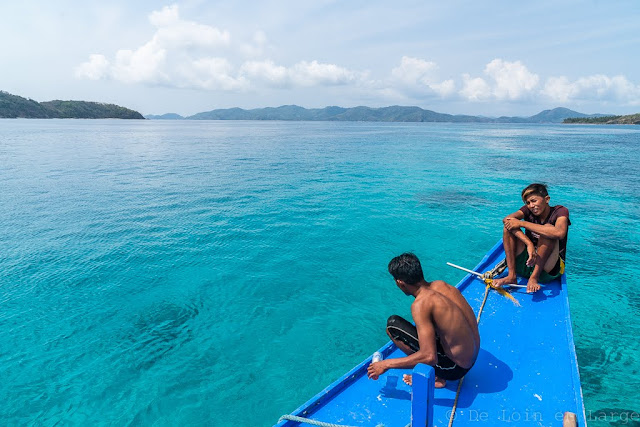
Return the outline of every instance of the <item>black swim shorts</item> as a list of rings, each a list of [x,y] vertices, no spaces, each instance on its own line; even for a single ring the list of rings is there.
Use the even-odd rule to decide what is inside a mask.
[[[387,331],[393,340],[402,342],[415,352],[419,351],[419,344],[416,327],[401,316],[393,315],[387,320]],[[446,380],[457,380],[463,377],[472,368],[463,368],[457,365],[447,356],[437,335],[436,336],[437,361],[434,367],[436,376]]]

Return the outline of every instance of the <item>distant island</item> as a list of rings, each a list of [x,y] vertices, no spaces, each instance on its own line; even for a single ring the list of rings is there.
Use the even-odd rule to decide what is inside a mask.
[[[631,124],[640,125],[640,114],[631,114],[633,115],[610,116],[594,117],[572,118],[568,118],[563,121],[563,123],[572,124]]]
[[[144,120],[144,116],[136,111],[116,105],[93,102],[79,101],[65,101],[57,100],[45,102],[39,102],[0,91],[0,118],[66,118],[89,119],[117,118],[120,119],[140,119]]]
[[[66,101],[56,100],[45,102],[39,102],[0,91],[0,118],[63,118],[96,119],[113,118],[126,119],[175,120],[268,120],[291,121],[355,121],[378,122],[437,122],[460,123],[511,123],[624,124],[640,124],[640,114],[618,116],[603,114],[588,115],[561,107],[543,111],[530,117],[521,117],[511,116],[493,117],[466,115],[454,115],[427,110],[414,106],[393,106],[377,108],[362,106],[347,108],[332,106],[322,108],[308,109],[295,105],[251,109],[247,110],[240,108],[217,109],[185,117],[175,113],[145,116],[134,110],[112,104],[82,101]]]
[[[543,111],[533,116],[527,117],[509,117],[505,116],[496,118],[480,116],[443,114],[413,106],[395,106],[376,108],[362,106],[351,108],[332,106],[319,109],[307,109],[293,104],[284,106],[245,110],[240,108],[218,109],[185,117],[172,113],[160,115],[147,115],[146,119],[157,120],[271,120],[294,121],[362,121],[385,122],[439,122],[462,123],[561,123],[568,118],[596,118],[607,115],[601,114],[588,115],[565,108],[558,108]]]

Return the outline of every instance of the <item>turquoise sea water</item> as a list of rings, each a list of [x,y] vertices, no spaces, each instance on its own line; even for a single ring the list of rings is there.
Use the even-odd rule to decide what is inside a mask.
[[[501,218],[520,207],[519,192],[530,181],[548,182],[553,202],[569,207],[571,214],[567,263],[572,320],[589,425],[621,425],[622,421],[602,414],[640,411],[640,297],[635,285],[640,258],[640,127],[605,126],[240,122],[152,122],[46,120],[0,120],[0,414],[3,425],[271,425],[386,343],[383,327],[389,314],[409,315],[410,300],[397,290],[386,270],[388,259],[406,250],[415,251],[421,258],[428,280],[439,278],[455,284],[463,275],[444,264],[449,261],[472,268],[500,236]]]

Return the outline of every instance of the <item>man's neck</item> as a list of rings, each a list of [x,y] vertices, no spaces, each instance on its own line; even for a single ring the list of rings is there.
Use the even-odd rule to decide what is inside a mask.
[[[412,291],[412,295],[417,298],[420,293],[429,286],[430,283],[424,280],[421,281],[415,284],[415,289],[413,293]]]
[[[551,213],[551,209],[550,205],[547,205],[546,207],[540,215],[539,218],[540,222],[543,223],[547,221]]]

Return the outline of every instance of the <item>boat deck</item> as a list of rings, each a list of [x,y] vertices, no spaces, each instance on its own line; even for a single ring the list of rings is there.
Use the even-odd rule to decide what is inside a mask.
[[[585,426],[585,417],[570,317],[566,280],[564,274],[560,279],[543,286],[541,290],[528,295],[524,288],[513,288],[512,294],[521,306],[491,290],[480,319],[481,349],[476,363],[466,376],[459,397],[454,426],[501,424],[543,426],[562,425],[563,414],[568,411],[576,414],[579,426]],[[402,375],[412,370],[389,370],[376,381],[368,379],[366,373],[370,357],[291,414],[324,422],[352,426],[407,426],[411,421],[411,388],[402,382]],[[448,424],[459,381],[450,381],[445,388],[435,390],[433,402],[433,419],[436,426]],[[468,274],[457,286],[477,314],[481,305],[485,289],[484,283]],[[505,256],[499,241],[474,270],[480,272],[488,271]],[[381,349],[386,359],[404,355],[390,342]],[[283,421],[277,426],[288,427],[301,425],[292,421]]]

